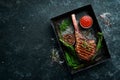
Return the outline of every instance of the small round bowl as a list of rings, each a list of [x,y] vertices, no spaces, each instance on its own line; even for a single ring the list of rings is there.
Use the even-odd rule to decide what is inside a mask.
[[[90,15],[86,15],[82,17],[81,17],[79,21],[80,24],[82,28],[88,29],[89,28],[93,25],[93,21],[92,17],[88,16]]]

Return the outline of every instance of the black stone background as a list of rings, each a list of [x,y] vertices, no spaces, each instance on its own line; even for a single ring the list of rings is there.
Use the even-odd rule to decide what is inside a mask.
[[[55,38],[55,34],[54,34],[50,24],[50,18],[58,15],[71,10],[78,8],[87,4],[91,4],[93,8],[100,25],[105,37],[109,50],[111,56],[111,60],[93,68],[81,73],[76,77],[75,76],[74,80],[119,80],[120,78],[120,25],[120,0],[0,0],[0,80],[70,80],[68,75],[66,73],[58,64],[53,64],[52,65],[50,56],[51,54],[51,49],[56,46],[56,40],[52,39]],[[112,25],[113,26],[109,27],[104,24],[102,20],[99,16],[101,14],[105,12],[107,12],[111,13],[111,21]]]

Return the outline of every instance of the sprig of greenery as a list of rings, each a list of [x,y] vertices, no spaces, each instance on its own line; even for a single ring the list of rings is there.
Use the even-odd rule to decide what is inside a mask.
[[[62,39],[58,39],[61,41],[59,42],[62,42],[64,46],[66,46],[70,51],[71,49],[72,54],[76,52],[75,51],[74,47],[63,40]]]
[[[103,34],[100,32],[97,33],[98,37],[98,41],[96,49],[96,52],[98,52],[101,48],[102,46]],[[93,60],[96,58],[97,54],[97,53],[92,57],[92,61]]]
[[[80,65],[78,61],[79,60],[76,60],[74,56],[73,56],[67,52],[65,52],[65,55],[68,65],[74,69],[75,69]]]
[[[96,49],[97,52],[102,46],[103,34],[100,32],[98,32],[97,36],[98,34],[98,41]]]
[[[64,19],[60,25],[60,31],[65,31],[71,23],[70,20],[66,20],[68,19],[65,20]]]
[[[62,44],[68,48],[68,49],[65,50],[65,56],[67,63],[72,69],[76,69],[84,67],[84,64],[80,64],[76,56],[74,47],[71,45],[70,45],[64,41],[65,40],[60,39],[61,43],[64,43]]]

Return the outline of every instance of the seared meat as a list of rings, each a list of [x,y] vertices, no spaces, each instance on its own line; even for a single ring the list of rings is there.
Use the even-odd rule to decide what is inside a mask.
[[[77,21],[75,15],[75,14],[70,15],[72,16],[73,25],[75,29],[75,42],[76,40],[75,49],[76,51],[78,56],[82,59],[88,61],[89,61],[94,54],[95,54],[96,50],[96,44],[94,40],[90,40],[85,38],[81,32],[78,27]]]

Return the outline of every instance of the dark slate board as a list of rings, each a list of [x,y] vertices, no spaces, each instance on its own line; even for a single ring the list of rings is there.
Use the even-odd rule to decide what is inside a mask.
[[[97,0],[0,0],[0,80],[70,80],[69,77],[61,67],[57,64],[53,64],[52,65],[50,56],[51,54],[51,50],[53,47],[57,47],[56,40],[51,39],[56,37],[55,36],[52,29],[50,25],[50,18],[62,13],[72,10],[90,3],[92,5],[99,22],[100,26],[103,31],[111,56],[111,61],[108,62],[95,67],[94,69],[91,69],[78,75],[73,79],[76,80],[107,80],[119,80],[120,78],[120,56],[119,52],[120,42],[120,36],[119,38],[120,32],[120,18],[119,20],[120,12],[120,0],[103,0],[105,1]],[[111,27],[107,27],[99,16],[101,14],[105,12],[107,12],[111,13],[111,19],[112,25]]]

